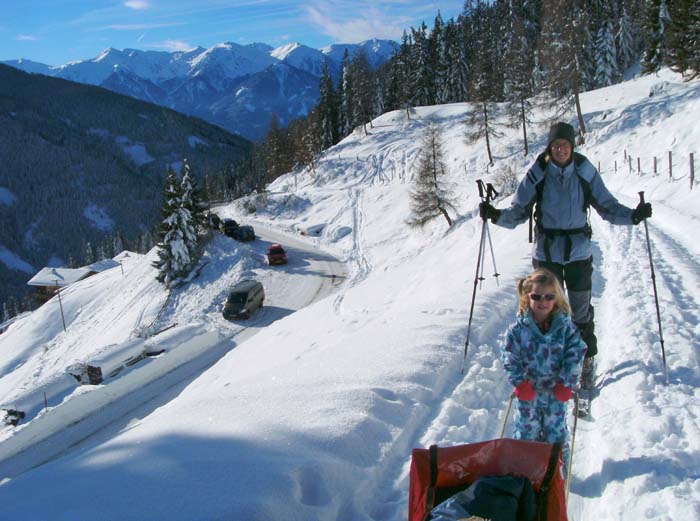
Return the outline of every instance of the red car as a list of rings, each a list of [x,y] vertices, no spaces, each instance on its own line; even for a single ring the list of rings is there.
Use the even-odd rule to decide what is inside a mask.
[[[265,257],[267,264],[272,265],[283,264],[287,264],[288,261],[286,253],[282,246],[279,244],[271,244]]]

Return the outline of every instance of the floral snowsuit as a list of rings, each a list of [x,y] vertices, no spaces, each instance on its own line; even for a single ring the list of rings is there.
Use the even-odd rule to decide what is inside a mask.
[[[502,360],[510,382],[515,387],[525,380],[530,381],[537,394],[535,399],[530,401],[519,400],[515,416],[515,427],[514,438],[518,439],[562,443],[565,468],[569,456],[568,433],[566,418],[567,404],[556,399],[551,391],[558,382],[569,388],[575,387],[578,381],[587,347],[581,338],[578,329],[567,314],[554,313],[550,328],[545,334],[541,331],[529,311],[525,314],[520,314],[508,331],[502,353]]]

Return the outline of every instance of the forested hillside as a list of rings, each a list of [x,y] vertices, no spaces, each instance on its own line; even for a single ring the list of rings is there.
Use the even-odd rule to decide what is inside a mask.
[[[100,88],[39,75],[32,75],[0,64],[0,303],[25,292],[27,280],[44,265],[80,264],[88,243],[95,247],[110,237],[133,244],[141,233],[151,231],[158,220],[164,181],[169,165],[178,168],[186,157],[195,177],[200,179],[221,172],[243,156],[251,143],[204,121]]]

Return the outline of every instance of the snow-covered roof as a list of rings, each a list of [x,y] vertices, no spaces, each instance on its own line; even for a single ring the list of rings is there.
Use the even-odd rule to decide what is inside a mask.
[[[119,266],[120,264],[119,262],[113,259],[104,259],[83,267],[85,269],[87,269],[92,272],[102,272]]]
[[[87,268],[79,268],[75,269],[67,268],[57,268],[45,267],[26,283],[31,286],[54,286],[63,287],[83,279],[92,273],[93,271]]]
[[[117,262],[121,262],[125,260],[128,260],[138,258],[143,256],[144,255],[131,251],[127,250],[123,250],[122,252],[117,255],[113,257],[113,260]]]

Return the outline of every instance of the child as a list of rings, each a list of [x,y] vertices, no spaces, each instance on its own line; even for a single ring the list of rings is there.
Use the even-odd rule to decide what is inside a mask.
[[[508,331],[502,355],[505,370],[518,400],[515,418],[515,439],[562,443],[564,466],[566,470],[569,456],[566,403],[572,396],[572,389],[578,381],[587,347],[571,319],[571,310],[561,285],[555,275],[545,269],[539,269],[518,282],[519,308],[517,320]]]

